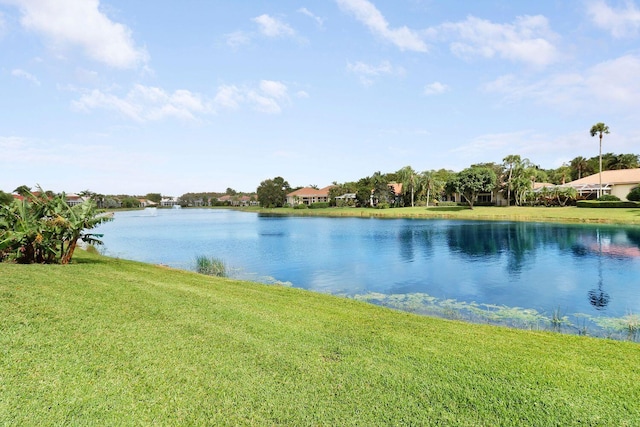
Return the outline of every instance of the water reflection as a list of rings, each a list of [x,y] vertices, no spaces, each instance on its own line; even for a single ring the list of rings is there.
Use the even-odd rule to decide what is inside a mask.
[[[564,313],[584,313],[594,316],[622,316],[640,311],[640,227],[627,227],[530,223],[432,220],[293,217],[258,215],[229,211],[193,210],[158,210],[158,217],[142,217],[133,213],[118,213],[115,221],[106,224],[98,231],[105,234],[107,254],[188,269],[197,254],[219,257],[240,277],[270,277],[272,282],[288,282],[294,286],[323,292],[353,295],[373,292],[389,295],[422,294],[445,301],[451,300],[490,306],[520,307],[548,314],[558,309]]]

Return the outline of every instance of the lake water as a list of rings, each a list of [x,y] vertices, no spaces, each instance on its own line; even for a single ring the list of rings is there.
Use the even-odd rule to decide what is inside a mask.
[[[202,255],[218,258],[224,261],[233,277],[270,283],[278,283],[327,293],[343,295],[406,310],[535,328],[559,327],[577,332],[596,327],[600,335],[613,336],[624,331],[637,333],[630,325],[640,312],[640,227],[444,220],[304,217],[270,216],[227,210],[197,209],[152,210],[116,212],[115,221],[100,226],[106,255],[193,270],[196,257]]]

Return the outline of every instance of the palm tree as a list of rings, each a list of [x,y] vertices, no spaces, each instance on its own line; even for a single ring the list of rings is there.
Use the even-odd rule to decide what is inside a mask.
[[[406,193],[407,188],[410,188],[411,194],[411,206],[414,207],[414,196],[416,185],[416,171],[411,168],[411,166],[405,166],[397,172],[397,175],[402,184],[402,194]]]
[[[508,170],[508,174],[506,186],[507,186],[507,206],[510,206],[511,195],[513,172],[514,168],[519,167],[522,162],[521,156],[517,155],[507,155],[503,160],[503,167]]]
[[[602,170],[602,142],[603,134],[609,134],[609,127],[603,123],[600,122],[592,126],[590,133],[592,137],[599,135],[599,143],[600,141],[599,148],[600,146],[599,153],[599,182],[598,197],[602,196],[602,180],[601,176]]]
[[[578,156],[571,161],[571,167],[577,171],[577,179],[581,179],[582,177],[582,173],[586,170],[588,166],[587,159],[581,156]]]

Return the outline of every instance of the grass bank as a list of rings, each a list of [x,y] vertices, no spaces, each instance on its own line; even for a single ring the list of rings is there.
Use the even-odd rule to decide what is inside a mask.
[[[578,223],[640,224],[640,209],[626,208],[600,208],[552,207],[479,207],[470,208],[453,206],[454,207],[414,207],[383,209],[359,208],[294,209],[290,208],[264,209],[246,209],[259,212],[286,215],[308,216],[357,217],[451,219],[488,220],[545,222]]]
[[[531,425],[630,426],[640,424],[640,347],[633,343],[477,325],[420,316],[297,289],[229,280],[83,253],[69,266],[0,265],[0,425],[463,425],[470,426]]]

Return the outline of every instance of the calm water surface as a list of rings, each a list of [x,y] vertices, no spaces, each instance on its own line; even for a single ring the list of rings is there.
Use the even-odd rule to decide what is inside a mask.
[[[542,312],[583,313],[590,316],[609,316],[618,317],[640,312],[640,228],[636,227],[441,220],[297,217],[268,216],[227,210],[195,209],[116,212],[115,220],[100,227],[107,255],[153,263],[160,263],[183,269],[194,269],[196,256],[205,255],[223,259],[235,277],[266,282],[282,282],[306,289],[349,296],[376,293],[386,295],[427,294],[438,299],[533,309]]]

